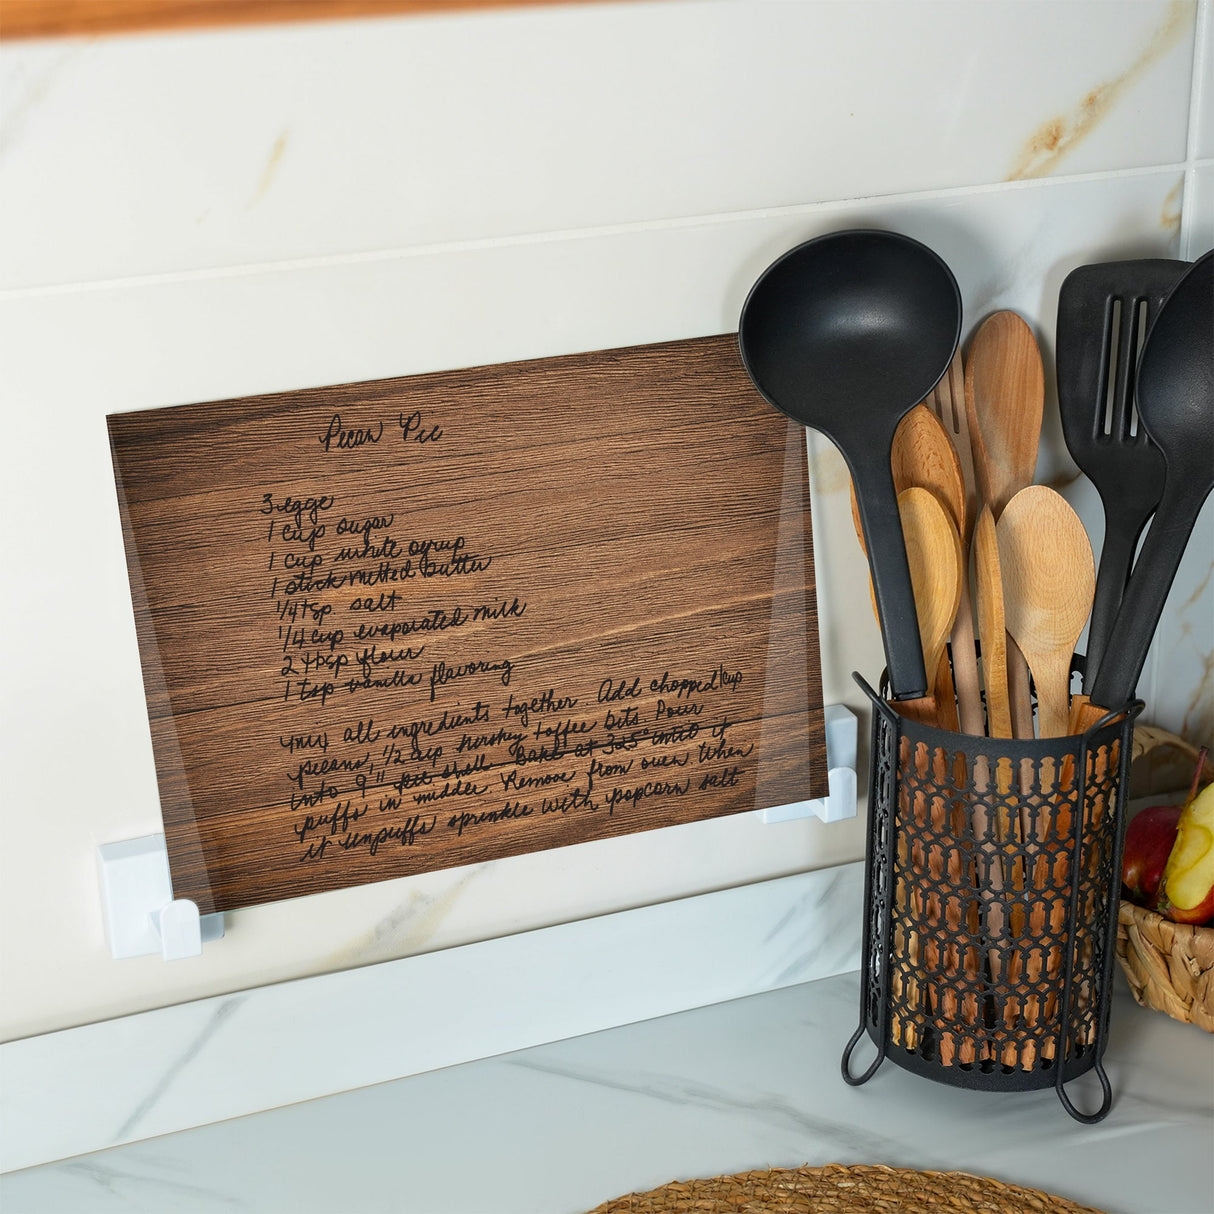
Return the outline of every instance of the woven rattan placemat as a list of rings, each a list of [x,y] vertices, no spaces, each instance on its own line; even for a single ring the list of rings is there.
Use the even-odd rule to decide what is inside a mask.
[[[898,1212],[937,1214],[1099,1214],[1103,1212],[1042,1192],[960,1172],[913,1171],[882,1166],[832,1166],[756,1171],[728,1176],[672,1183],[651,1191],[619,1197],[597,1207],[588,1214],[882,1214]]]

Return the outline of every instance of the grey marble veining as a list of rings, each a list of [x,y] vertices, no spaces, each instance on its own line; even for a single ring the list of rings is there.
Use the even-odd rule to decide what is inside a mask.
[[[899,1139],[844,1123],[806,1106],[806,1102],[786,1093],[691,1081],[681,1075],[657,1073],[626,1075],[608,1071],[593,1072],[577,1070],[522,1056],[514,1064],[579,1083],[638,1096],[648,1106],[664,1104],[685,1109],[690,1107],[745,1120],[771,1134],[817,1144],[819,1150],[832,1158],[840,1151],[886,1157],[900,1147]]]
[[[16,1170],[524,1048],[846,971],[859,965],[862,865],[855,863],[403,959],[222,996],[0,1045],[0,1170]]]
[[[135,1134],[143,1120],[158,1103],[184,1069],[194,1064],[211,1040],[238,1010],[243,1000],[240,996],[232,996],[213,1002],[208,1018],[194,1037],[186,1042],[178,1055],[155,1081],[144,1097],[137,1103],[114,1133],[113,1140],[117,1142],[129,1141]]]
[[[246,1208],[243,1199],[208,1181],[205,1172],[181,1171],[181,1175],[175,1177],[171,1166],[160,1169],[140,1166],[139,1160],[126,1161],[120,1166],[110,1164],[103,1155],[64,1161],[65,1188],[79,1193],[80,1209],[91,1208],[94,1201],[114,1202],[115,1208],[152,1209],[158,1201],[162,1209],[202,1206],[216,1210]]]
[[[372,1214],[578,1214],[612,1197],[682,1179],[772,1167],[849,1163],[966,1171],[1062,1195],[1116,1214],[1209,1214],[1214,1196],[1214,1169],[1209,1150],[1214,1124],[1214,1037],[1138,1007],[1119,989],[1106,1061],[1116,1098],[1107,1120],[1087,1127],[1070,1120],[1052,1092],[993,1094],[947,1088],[885,1064],[868,1084],[854,1090],[841,1081],[837,1061],[857,1014],[858,974],[848,973],[142,1142],[0,1177],[0,1203],[7,1214],[109,1214],[120,1211],[254,1211],[258,1214]]]

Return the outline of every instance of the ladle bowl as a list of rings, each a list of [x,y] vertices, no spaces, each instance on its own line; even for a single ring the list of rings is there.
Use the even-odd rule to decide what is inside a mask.
[[[960,338],[962,313],[960,292],[949,268],[935,252],[905,235],[877,230],[848,230],[810,240],[778,258],[753,285],[742,311],[738,339],[743,363],[759,392],[778,410],[830,438],[846,460],[856,491],[882,633],[890,687],[895,700],[925,696],[928,684],[890,462],[894,434],[903,415],[927,397],[948,368]]]

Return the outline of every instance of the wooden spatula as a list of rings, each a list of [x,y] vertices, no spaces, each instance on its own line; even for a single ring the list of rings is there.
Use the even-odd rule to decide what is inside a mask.
[[[974,334],[965,368],[965,391],[979,495],[997,520],[1014,494],[1034,481],[1044,402],[1044,375],[1040,351],[1031,329],[1016,312],[998,311],[987,318]],[[1014,645],[1008,645],[1007,663],[1013,734],[1017,737],[1033,737],[1028,667]]]

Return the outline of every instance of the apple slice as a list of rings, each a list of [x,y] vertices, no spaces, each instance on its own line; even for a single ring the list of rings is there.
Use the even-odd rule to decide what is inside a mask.
[[[1203,924],[1214,918],[1214,784],[1210,784],[1184,806],[1177,824],[1177,838],[1165,868],[1156,910],[1176,923]]]

